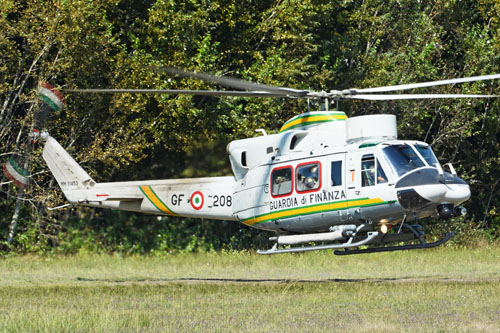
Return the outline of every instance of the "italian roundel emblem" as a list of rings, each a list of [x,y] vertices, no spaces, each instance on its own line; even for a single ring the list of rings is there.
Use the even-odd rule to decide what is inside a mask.
[[[196,210],[200,210],[203,206],[204,202],[204,198],[202,192],[198,191],[196,191],[191,195],[190,202],[191,206]]]

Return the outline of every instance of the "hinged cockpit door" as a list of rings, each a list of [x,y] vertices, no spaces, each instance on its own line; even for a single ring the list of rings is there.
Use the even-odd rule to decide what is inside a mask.
[[[390,199],[392,193],[391,188],[393,184],[389,182],[388,174],[384,165],[380,161],[381,157],[377,153],[376,149],[363,150],[349,153],[347,167],[348,167],[347,176],[347,193],[349,212],[354,219],[366,219],[370,217],[369,215],[365,216],[363,213],[364,208],[380,205]]]

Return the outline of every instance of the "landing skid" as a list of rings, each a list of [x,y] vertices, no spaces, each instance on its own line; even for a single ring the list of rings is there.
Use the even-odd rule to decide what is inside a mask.
[[[422,240],[420,244],[397,246],[381,247],[377,248],[357,249],[351,250],[349,249],[333,251],[335,255],[341,255],[362,254],[367,253],[386,252],[406,250],[419,249],[431,248],[436,247],[443,244],[453,237],[454,233],[450,231],[445,237],[438,241],[431,243],[427,243]]]
[[[358,226],[355,232],[343,243],[321,245],[292,247],[286,248],[278,248],[278,242],[276,242],[272,248],[268,250],[258,250],[257,253],[267,255],[284,253],[301,252],[320,250],[335,249],[334,254],[339,255],[344,255],[370,253],[431,248],[436,247],[443,244],[453,237],[455,233],[451,232],[440,240],[432,243],[425,242],[423,238],[423,232],[420,225],[412,225],[402,224],[397,234],[380,234],[376,231],[368,232],[362,236],[357,236],[361,230],[367,226],[363,225]],[[383,246],[384,243],[406,242],[418,240],[419,244],[395,246]],[[363,245],[381,245],[380,247],[376,247],[364,249],[351,249],[359,247]],[[400,233],[403,228],[409,231]]]

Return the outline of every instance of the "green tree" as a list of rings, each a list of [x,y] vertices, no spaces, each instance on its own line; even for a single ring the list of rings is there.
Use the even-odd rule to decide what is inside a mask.
[[[138,88],[201,89],[222,88],[188,78],[169,77],[160,70],[162,66],[183,68],[279,86],[319,90],[372,87],[500,72],[500,5],[495,0],[467,1],[450,0],[426,1],[399,0],[299,1],[270,1],[192,0],[183,2],[131,0],[94,1],[81,0],[23,1],[4,0],[0,5],[0,156],[2,164],[9,156],[26,156],[30,162],[30,186],[25,190],[15,246],[18,250],[31,251],[60,246],[70,252],[82,247],[94,250],[146,251],[192,248],[247,247],[263,240],[238,224],[168,218],[159,221],[154,217],[129,213],[77,208],[65,211],[47,212],[45,208],[65,202],[40,156],[41,146],[32,148],[27,139],[37,107],[34,87],[38,81],[48,81],[61,88]],[[65,111],[50,117],[47,128],[90,173],[97,181],[205,176],[231,173],[224,148],[231,140],[254,136],[257,127],[275,133],[288,118],[308,109],[306,100],[206,97],[183,95],[80,94],[67,93]],[[469,224],[497,238],[499,227],[499,109],[497,100],[442,100],[371,102],[357,101],[341,102],[340,106],[350,116],[379,113],[397,114],[400,138],[418,139],[431,143],[442,162],[453,162],[460,175],[471,181],[473,196],[466,205],[470,212]],[[7,235],[19,191],[2,177],[0,196],[0,207],[5,213],[0,218],[0,230]],[[497,83],[482,82],[422,90],[437,93],[500,93]]]

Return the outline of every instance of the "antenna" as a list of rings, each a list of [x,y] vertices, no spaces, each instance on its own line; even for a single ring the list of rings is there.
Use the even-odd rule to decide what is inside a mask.
[[[323,103],[321,104],[320,105],[321,110],[324,111],[329,111],[329,107],[328,98],[323,98]]]

